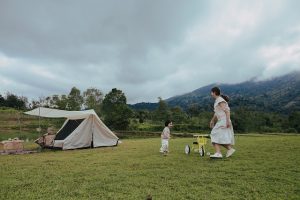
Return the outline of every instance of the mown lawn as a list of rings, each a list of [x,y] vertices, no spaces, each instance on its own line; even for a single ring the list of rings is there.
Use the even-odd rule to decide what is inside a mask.
[[[153,199],[289,199],[300,199],[300,136],[237,136],[236,141],[236,147],[237,151],[232,158],[220,160],[211,160],[207,157],[200,157],[195,152],[189,156],[184,154],[184,146],[193,142],[192,138],[177,138],[170,141],[170,154],[165,158],[158,153],[160,142],[159,138],[145,139],[133,139],[123,140],[119,147],[64,151],[48,151],[40,153],[25,155],[10,155],[0,156],[0,199],[128,199],[145,199],[148,194],[152,195]],[[208,151],[212,151],[210,146]]]

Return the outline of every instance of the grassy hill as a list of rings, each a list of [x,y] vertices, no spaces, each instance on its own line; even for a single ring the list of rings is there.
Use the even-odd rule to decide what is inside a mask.
[[[55,119],[41,118],[39,122],[38,117],[31,116],[27,115],[24,115],[22,111],[20,111],[13,109],[0,109],[0,140],[5,140],[9,138],[13,138],[17,137],[21,139],[31,139],[29,140],[36,139],[40,135],[46,133],[48,127],[52,126],[56,128],[57,130],[61,126],[64,120],[65,119]],[[37,129],[39,127],[39,123],[41,128],[41,133],[38,132]]]

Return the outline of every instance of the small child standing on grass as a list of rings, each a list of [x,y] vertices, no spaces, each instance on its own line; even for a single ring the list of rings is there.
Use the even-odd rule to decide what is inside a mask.
[[[162,133],[161,136],[161,145],[160,152],[163,153],[163,154],[165,157],[168,153],[169,142],[170,136],[170,127],[171,129],[173,125],[171,120],[167,120],[165,123],[165,128],[164,128]]]

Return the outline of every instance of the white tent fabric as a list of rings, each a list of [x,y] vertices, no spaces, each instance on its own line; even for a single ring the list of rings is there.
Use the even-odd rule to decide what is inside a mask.
[[[40,107],[38,108],[37,108],[27,112],[25,112],[25,114],[37,116],[51,118],[62,118],[77,119],[81,119],[85,118],[90,115],[97,115],[93,109],[92,110],[78,111],[70,111],[54,109],[48,108]]]
[[[54,118],[67,118],[67,119],[61,128],[58,133],[65,127],[70,120],[84,119],[75,130],[71,131],[63,140],[54,139],[54,147],[65,149],[72,149],[90,147],[93,142],[93,147],[113,146],[117,145],[119,139],[101,120],[97,115],[94,110],[78,111],[70,111],[60,110],[40,107],[30,111],[24,113],[26,114],[43,117]]]

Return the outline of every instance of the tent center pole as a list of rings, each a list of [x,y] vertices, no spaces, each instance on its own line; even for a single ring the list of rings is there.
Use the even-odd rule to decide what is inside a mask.
[[[93,138],[94,132],[94,117],[92,114],[92,137],[91,148],[94,148],[94,144],[93,140],[94,136]]]

